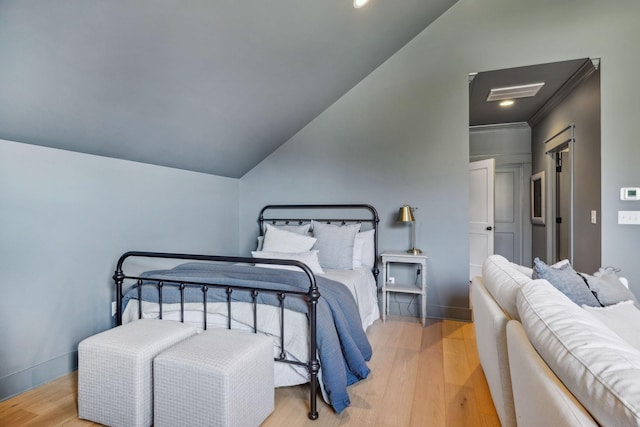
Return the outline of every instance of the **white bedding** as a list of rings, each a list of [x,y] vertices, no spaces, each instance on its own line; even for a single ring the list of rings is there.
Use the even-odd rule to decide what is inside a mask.
[[[367,329],[380,315],[378,306],[376,282],[371,270],[366,267],[352,270],[326,270],[321,276],[345,284],[354,297],[358,307],[363,330]],[[308,326],[306,314],[285,309],[285,347],[287,360],[308,361]],[[274,356],[280,356],[280,309],[274,306],[257,305],[258,332],[274,337]],[[308,374],[306,368],[289,364],[275,363],[275,387],[296,385],[308,382]],[[232,329],[253,330],[253,307],[251,303],[236,302],[232,304]],[[207,304],[207,327],[227,327],[227,303],[211,303]],[[203,329],[202,303],[185,303],[184,321]],[[131,300],[124,310],[122,320],[124,324],[138,319],[138,300]],[[163,306],[163,319],[168,320],[180,321],[180,304],[165,304]],[[143,318],[159,318],[159,304],[145,301],[142,305]]]
[[[305,314],[285,309],[285,346],[287,359],[304,362],[308,361],[308,328],[307,318]],[[257,311],[258,323],[258,332],[273,337],[274,347],[274,357],[279,357],[281,352],[280,339],[280,309],[274,306],[258,305]],[[274,378],[276,387],[296,385],[308,382],[309,378],[306,368],[290,364],[276,363],[274,367]],[[232,328],[253,331],[253,307],[251,303],[236,302],[232,304]],[[207,305],[207,328],[217,327],[227,328],[227,303],[209,303]],[[203,329],[203,315],[201,303],[185,303],[184,322]],[[163,304],[163,320],[180,321],[180,304]],[[123,314],[123,324],[133,321],[138,319],[138,300],[131,300]],[[143,318],[159,318],[159,305],[155,303],[142,301]]]
[[[338,270],[324,269],[324,274],[317,275],[345,284],[354,297],[358,307],[363,329],[366,333],[367,328],[376,320],[380,317],[377,295],[377,284],[372,272],[369,268],[364,267],[351,270]]]

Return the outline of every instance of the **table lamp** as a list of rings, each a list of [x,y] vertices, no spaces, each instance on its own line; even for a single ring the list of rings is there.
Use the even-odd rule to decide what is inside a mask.
[[[413,247],[406,252],[416,255],[423,253],[421,250],[416,248],[416,230],[415,219],[413,213],[413,211],[417,208],[413,208],[408,205],[404,205],[400,208],[397,221],[405,223],[409,222],[413,228]]]

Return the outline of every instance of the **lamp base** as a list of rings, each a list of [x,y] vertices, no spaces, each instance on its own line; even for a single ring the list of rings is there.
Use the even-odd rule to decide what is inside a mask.
[[[416,248],[412,248],[412,249],[407,250],[407,253],[414,254],[412,255],[417,255],[422,254],[422,252],[421,250]]]

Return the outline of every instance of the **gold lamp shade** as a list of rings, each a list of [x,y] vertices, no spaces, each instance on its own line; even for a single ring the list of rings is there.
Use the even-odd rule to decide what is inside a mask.
[[[413,247],[406,252],[416,255],[423,253],[421,250],[416,248],[416,228],[415,219],[413,215],[413,208],[408,205],[403,205],[399,210],[397,221],[405,223],[411,223],[413,234]]]
[[[399,209],[398,220],[400,222],[414,222],[415,220],[410,206],[408,205],[404,205]]]

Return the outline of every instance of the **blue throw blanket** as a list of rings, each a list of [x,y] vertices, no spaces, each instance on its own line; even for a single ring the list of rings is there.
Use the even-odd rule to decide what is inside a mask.
[[[365,333],[362,329],[358,309],[351,293],[343,284],[317,276],[316,281],[321,295],[317,305],[317,341],[318,353],[322,369],[322,379],[325,391],[334,410],[338,413],[350,405],[347,386],[367,377],[370,371],[365,362],[371,359],[372,350]],[[162,279],[166,282],[193,281],[229,285],[238,285],[251,288],[283,290],[308,291],[309,281],[305,273],[295,271],[235,265],[219,265],[208,263],[191,262],[176,267],[170,270],[161,270],[144,273],[142,277]],[[289,296],[285,299],[285,307],[305,314],[309,311],[306,301],[303,297]],[[180,293],[176,288],[168,286],[163,288],[163,303],[180,303]],[[189,287],[185,289],[185,302],[202,302],[203,296],[200,288]],[[158,302],[158,292],[155,287],[142,286],[142,299],[146,301]],[[226,301],[226,293],[224,289],[210,288],[207,294],[207,301]],[[280,305],[277,296],[261,292],[258,297],[258,303],[276,305]],[[232,301],[252,301],[248,292],[233,292]],[[123,310],[130,299],[137,299],[137,289],[130,288],[125,294],[123,300]]]

